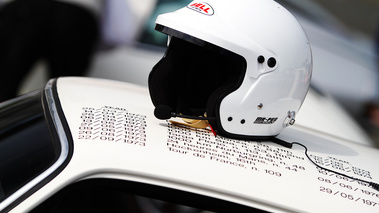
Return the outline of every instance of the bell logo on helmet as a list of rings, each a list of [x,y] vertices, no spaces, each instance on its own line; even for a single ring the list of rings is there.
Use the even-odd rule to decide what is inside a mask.
[[[195,2],[196,3],[191,3],[186,7],[190,9],[206,15],[213,15],[214,13],[214,11],[212,7],[208,4],[204,2],[199,3]]]

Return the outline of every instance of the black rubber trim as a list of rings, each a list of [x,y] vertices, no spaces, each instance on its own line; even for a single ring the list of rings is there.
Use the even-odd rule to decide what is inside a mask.
[[[108,204],[107,199],[109,194],[115,194],[111,192],[123,193],[140,196],[192,207],[213,212],[267,212],[262,210],[229,201],[194,193],[160,186],[149,184],[132,181],[113,179],[100,179],[93,179],[83,180],[72,184],[64,188],[55,194],[31,211],[33,213],[72,210],[78,209],[72,201],[78,201],[82,204],[89,204],[88,208],[91,208],[91,202],[87,202],[85,199],[92,200],[92,198],[87,196],[100,197],[102,202],[106,206],[115,201],[110,199]],[[67,209],[53,209],[58,206],[62,206]],[[95,193],[88,193],[88,191],[94,191]],[[98,192],[103,192],[100,194],[96,194]],[[65,205],[56,205],[61,203]],[[82,195],[86,193],[86,197]]]
[[[48,183],[53,179],[67,166],[71,159],[73,154],[73,138],[66,119],[60,102],[59,97],[57,90],[57,80],[55,78],[52,86],[53,96],[54,101],[56,104],[56,109],[64,129],[68,144],[68,156],[60,166],[46,178],[40,182],[5,208],[2,212],[8,212],[30,196],[38,190]],[[52,139],[58,143],[59,137],[51,116],[49,110],[44,90],[43,90],[41,99],[44,110],[45,117],[47,124],[49,128]]]
[[[230,56],[230,51],[221,47],[211,43],[195,37],[191,35],[187,34],[171,28],[158,24],[156,24],[155,29],[155,30],[160,32],[186,41],[204,48],[217,53]],[[235,53],[233,54],[235,54],[239,54]]]

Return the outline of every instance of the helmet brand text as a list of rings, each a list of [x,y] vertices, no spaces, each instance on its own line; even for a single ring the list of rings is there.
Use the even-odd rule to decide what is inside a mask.
[[[187,6],[187,8],[191,9],[200,13],[207,15],[213,15],[214,13],[214,11],[212,7],[208,4],[204,2],[200,2],[202,3],[192,3]]]
[[[278,119],[277,117],[270,118],[262,117],[257,117],[255,121],[254,120],[254,124],[271,124],[275,123]]]

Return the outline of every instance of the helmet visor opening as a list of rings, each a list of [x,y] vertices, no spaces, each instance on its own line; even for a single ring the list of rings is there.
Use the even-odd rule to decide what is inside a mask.
[[[243,57],[224,49],[203,41],[199,42],[196,38],[186,35],[189,41],[172,36],[171,40],[165,55],[154,67],[149,77],[149,89],[152,100],[155,106],[160,105],[168,105],[177,113],[194,116],[204,116],[204,113],[215,115],[214,111],[221,96],[226,92],[230,92],[238,88],[241,83],[246,70],[246,62]],[[204,46],[199,46],[198,43],[204,43]],[[191,41],[196,41],[196,45]],[[209,105],[215,105],[210,108]],[[213,95],[216,91],[217,95]]]

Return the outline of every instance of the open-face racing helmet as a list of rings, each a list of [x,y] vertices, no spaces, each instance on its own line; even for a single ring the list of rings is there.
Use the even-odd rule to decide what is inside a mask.
[[[218,134],[232,138],[265,140],[277,135],[286,127],[294,123],[296,115],[304,100],[310,84],[312,68],[312,56],[309,42],[303,28],[290,12],[274,1],[270,0],[208,0],[206,1],[193,1],[187,6],[174,12],[161,15],[156,20],[156,30],[169,35],[168,47],[164,56],[153,68],[149,76],[149,90],[152,101],[155,106],[166,106],[172,109],[173,113],[191,116],[207,116],[212,127]]]

